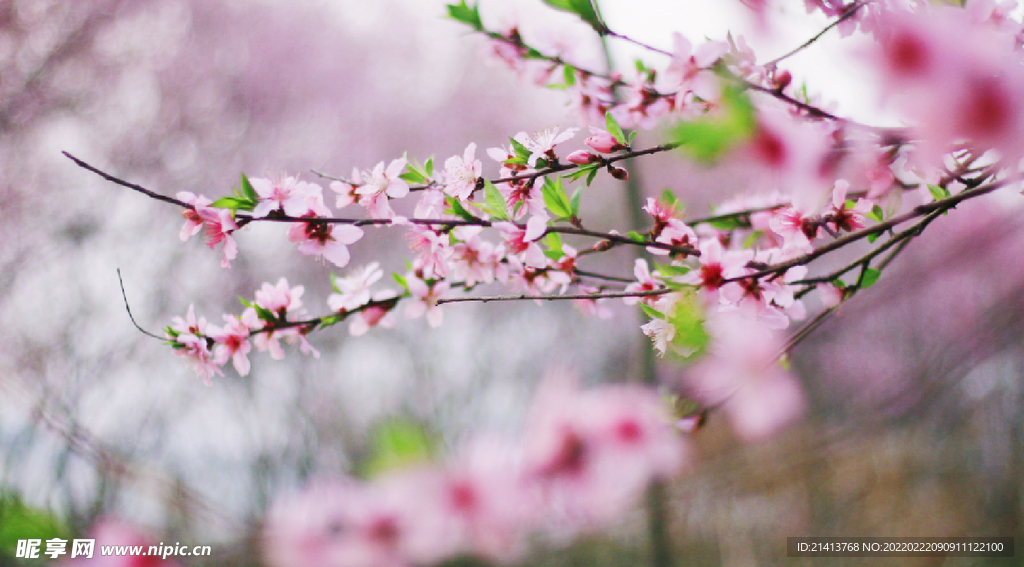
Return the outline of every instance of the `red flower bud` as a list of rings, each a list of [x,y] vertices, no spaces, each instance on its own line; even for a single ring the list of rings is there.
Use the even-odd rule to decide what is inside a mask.
[[[577,150],[568,155],[565,159],[569,162],[578,165],[586,165],[598,161],[599,157],[585,150]]]
[[[585,140],[585,144],[589,146],[600,153],[611,153],[625,148],[613,135],[606,131],[591,127],[591,130],[594,135]]]

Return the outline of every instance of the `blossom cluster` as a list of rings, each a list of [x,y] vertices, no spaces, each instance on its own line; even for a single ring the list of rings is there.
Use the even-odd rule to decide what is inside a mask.
[[[1011,17],[1014,1],[972,0],[965,7],[936,7],[922,0],[805,0],[808,11],[823,11],[842,34],[868,33],[876,43],[863,53],[882,79],[886,100],[906,115],[907,127],[884,129],[841,118],[782,67],[788,55],[763,63],[741,36],[696,44],[675,33],[671,50],[649,49],[668,59],[659,69],[638,61],[635,76],[597,72],[574,63],[569,53],[529,45],[516,24],[487,30],[475,4],[449,5],[449,14],[486,36],[493,56],[539,84],[563,88],[590,135],[574,147],[580,127],[516,133],[505,146],[485,149],[493,174],[487,174],[474,142],[439,166],[404,156],[320,185],[289,176],[272,179],[243,176],[235,195],[216,199],[184,192],[176,196],[185,218],[182,241],[204,232],[208,247],[221,247],[224,268],[240,253],[235,233],[256,222],[282,222],[298,251],[346,269],[366,226],[388,226],[405,231],[413,257],[388,287],[379,260],[334,276],[326,314],[312,316],[303,309],[303,286],[265,283],[239,314],[225,314],[222,327],[208,323],[191,308],[165,329],[169,343],[208,384],[230,361],[241,376],[249,373],[252,348],[282,359],[285,343],[318,357],[307,336],[346,320],[352,336],[395,325],[400,304],[406,317],[441,326],[446,301],[573,299],[586,314],[609,317],[612,298],[640,309],[647,318],[641,329],[660,356],[681,360],[688,367],[662,386],[706,409],[720,410],[740,440],[761,441],[801,415],[806,405],[798,378],[780,362],[803,333],[784,341],[783,332],[818,312],[804,330],[871,285],[914,237],[955,205],[1018,181],[1024,150],[1022,25]],[[627,509],[650,481],[677,473],[689,458],[683,431],[696,427],[693,418],[669,417],[661,397],[648,387],[615,385],[582,391],[564,376],[543,383],[521,443],[479,438],[458,450],[450,460],[390,472],[374,479],[327,481],[275,506],[266,526],[267,550],[273,565],[424,565],[467,553],[505,562],[519,557],[530,534],[549,529],[581,530],[610,523]],[[593,180],[629,181],[628,161],[674,149],[708,166],[739,166],[748,172],[748,191],[719,204],[708,218],[692,218],[670,189],[642,205],[649,224],[634,231],[596,230],[581,218],[580,204]],[[634,247],[633,275],[592,270],[591,258],[617,247]],[[587,2],[548,2],[575,12],[600,35],[616,37]],[[630,130],[666,126],[668,143],[639,149]],[[836,250],[857,246],[854,262],[812,272],[812,263]],[[470,293],[482,286],[502,287],[516,295],[482,296]],[[360,206],[362,215],[336,218],[329,205],[339,211]],[[745,2],[765,16],[772,0]]]
[[[240,375],[247,376],[251,367],[248,357],[254,344],[259,352],[268,352],[272,358],[279,360],[285,356],[281,341],[297,343],[302,352],[319,358],[320,354],[308,341],[305,335],[313,328],[308,325],[294,326],[295,319],[305,314],[301,298],[304,292],[304,286],[290,286],[284,277],[275,285],[265,283],[255,294],[255,300],[251,302],[242,300],[246,307],[240,315],[223,314],[224,326],[209,325],[204,317],[196,317],[194,306],[190,306],[185,318],[175,317],[165,331],[170,345],[182,356],[199,376],[209,385],[214,374],[223,375],[222,368],[229,360]]]
[[[579,291],[577,303],[586,312],[608,317],[607,296],[623,297],[625,304],[640,304],[651,320],[641,327],[658,352],[689,359],[715,350],[711,319],[718,313],[743,312],[752,325],[779,331],[808,316],[802,297],[817,289],[825,308],[832,308],[878,278],[869,256],[855,282],[841,279],[852,267],[827,277],[809,277],[808,263],[819,256],[816,246],[849,237],[877,239],[885,223],[906,208],[902,193],[917,186],[923,203],[950,198],[967,187],[970,164],[987,147],[1012,157],[1014,124],[995,119],[1016,116],[1011,101],[996,89],[969,89],[964,93],[992,98],[953,106],[978,120],[946,121],[920,143],[844,120],[833,120],[806,100],[797,100],[775,64],[760,67],[741,37],[695,47],[677,34],[669,64],[660,72],[641,66],[648,85],[640,87],[579,69],[526,45],[515,28],[489,34],[502,60],[513,65],[562,64],[570,96],[591,81],[606,81],[604,94],[614,97],[616,86],[635,90],[618,106],[603,105],[595,92],[583,97],[604,111],[604,129],[591,125],[583,149],[561,151],[559,146],[573,141],[579,129],[552,127],[531,135],[523,131],[485,153],[497,164],[497,178],[487,180],[473,142],[435,173],[432,158],[423,164],[402,157],[330,182],[336,209],[362,206],[364,218],[333,218],[321,186],[286,176],[275,180],[243,177],[240,191],[216,201],[189,193],[178,194],[186,221],[180,236],[185,240],[205,229],[208,246],[222,245],[224,266],[239,253],[233,234],[247,224],[267,219],[289,223],[288,236],[303,254],[320,256],[340,268],[349,263],[348,246],[363,238],[365,224],[398,226],[406,230],[414,256],[407,272],[391,274],[400,288],[372,289],[384,277],[378,261],[333,278],[335,290],[327,302],[331,314],[299,322],[295,305],[285,309],[267,298],[270,289],[287,290],[287,283],[267,284],[241,315],[224,315],[225,327],[208,327],[191,312],[167,329],[171,342],[207,381],[230,360],[241,374],[248,373],[250,342],[278,359],[284,355],[278,340],[297,343],[304,352],[315,352],[305,335],[348,318],[350,334],[361,335],[373,327],[394,325],[396,305],[404,301],[408,318],[425,317],[432,327],[443,323],[442,304],[455,292],[497,283],[525,296],[540,299]],[[758,171],[748,194],[719,205],[714,217],[686,222],[682,203],[669,191],[643,206],[652,226],[641,234],[583,230],[578,208],[585,189],[603,169],[615,180],[629,177],[617,163],[629,158],[703,143],[692,134],[730,138],[692,154],[699,158],[741,161]],[[971,66],[1001,80],[1024,80],[1024,73],[1008,71],[1016,55],[995,56],[1000,40],[982,39],[982,24],[970,19],[973,46],[956,52],[940,41],[966,13],[951,8],[913,15],[894,13],[876,55],[884,72],[921,99]],[[636,261],[631,282],[580,268],[586,257],[623,244],[646,248],[659,262]],[[637,151],[621,124],[641,126],[671,116],[700,116],[678,127],[674,143]],[[982,145],[961,150],[956,171],[922,158],[966,137]],[[419,195],[408,216],[398,213],[401,198]],[[597,238],[593,244],[569,245],[568,236]],[[974,179],[974,187],[995,173],[989,169]],[[955,60],[960,67],[938,64],[942,58]],[[729,85],[744,81],[749,94]],[[565,182],[580,185],[570,197]]]
[[[345,567],[428,565],[456,556],[473,555],[503,563],[521,558],[529,536],[546,530],[561,534],[597,529],[612,524],[634,505],[650,481],[680,473],[689,462],[687,437],[673,426],[666,402],[651,388],[632,385],[607,385],[582,391],[566,373],[553,373],[541,384],[522,439],[517,441],[482,435],[468,441],[443,462],[422,462],[387,471],[369,481],[346,478],[320,481],[294,497],[279,500],[269,514],[263,535],[270,564]]]

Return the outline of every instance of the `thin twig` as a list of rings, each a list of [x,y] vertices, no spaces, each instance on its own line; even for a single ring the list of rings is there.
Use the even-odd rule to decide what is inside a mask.
[[[862,7],[872,0],[861,0],[850,6],[846,12],[814,36],[799,46],[787,53],[764,64],[764,67],[772,67],[783,60],[795,54],[808,47],[814,43],[829,31],[853,16]]]
[[[652,46],[630,37],[613,31],[609,29],[605,28],[603,35],[614,37],[631,43],[649,51],[670,57],[674,55],[672,52]]]
[[[711,216],[697,218],[686,221],[686,224],[692,226],[700,224],[707,224],[727,220],[737,219],[738,220],[756,213],[772,211],[787,206],[782,204],[774,205],[748,209],[729,213],[725,213]]]
[[[725,283],[750,279],[757,279],[767,276],[778,276],[790,268],[806,264],[828,253],[874,234],[881,233],[909,220],[935,212],[943,212],[953,208],[963,201],[984,195],[1005,186],[1006,180],[995,182],[972,189],[968,189],[948,198],[919,206],[908,212],[859,231],[848,234],[806,254],[785,262],[746,275],[727,278]]]
[[[194,207],[177,199],[156,193],[136,184],[128,182],[107,173],[94,167],[65,151],[61,153],[73,161],[77,164],[77,165],[98,175],[112,182],[142,193],[151,198],[161,201],[176,205],[183,208],[194,209]]]
[[[780,358],[791,351],[794,347],[805,339],[825,321],[835,310],[835,307],[822,312],[809,322],[800,328],[797,333],[792,336],[785,344],[776,357],[776,359]]]
[[[508,301],[533,300],[551,301],[568,300],[592,300],[610,298],[644,297],[661,295],[671,292],[671,288],[658,288],[660,289],[631,292],[623,292],[588,294],[544,295],[530,294],[510,295],[481,296],[442,298],[437,300],[438,305],[450,303],[475,302]]]
[[[144,334],[162,341],[168,340],[166,337],[161,337],[145,330],[136,322],[130,309],[129,303],[126,296],[120,269],[118,267],[117,271],[120,287],[126,310],[132,323],[138,330]]]
[[[237,223],[240,228],[252,222],[273,222],[323,224],[349,224],[355,226],[378,225],[395,225],[393,219],[371,218],[307,217],[293,217],[278,213],[257,219],[245,213],[239,213]],[[686,255],[699,255],[699,251],[691,246],[678,246],[656,242],[638,242],[628,237],[612,233],[606,233],[570,226],[549,226],[544,234],[553,233],[587,236],[616,243],[655,248]],[[135,190],[155,199],[189,209],[195,209],[191,205],[159,194],[143,187],[108,174],[65,152],[63,153],[80,166],[112,182]],[[489,220],[411,218],[405,220],[410,224],[451,227],[458,226],[475,226],[490,227],[497,223]],[[667,150],[675,146],[670,144],[660,146],[609,158],[610,162]],[[509,223],[521,229],[525,229],[527,225],[520,223]]]

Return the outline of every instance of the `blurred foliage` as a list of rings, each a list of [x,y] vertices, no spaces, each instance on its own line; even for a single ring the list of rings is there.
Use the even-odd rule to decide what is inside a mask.
[[[56,538],[69,539],[68,530],[58,518],[45,511],[26,506],[17,495],[9,494],[0,494],[0,565],[4,558],[14,559],[18,540],[40,539],[44,542],[48,539]],[[45,543],[40,549],[45,552]]]

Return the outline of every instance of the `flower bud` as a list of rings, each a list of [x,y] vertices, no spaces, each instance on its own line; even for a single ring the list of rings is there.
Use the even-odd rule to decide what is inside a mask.
[[[625,148],[613,135],[606,131],[591,127],[591,130],[594,135],[586,139],[584,143],[600,153],[609,153],[620,150]]]
[[[608,168],[609,173],[616,179],[621,180],[628,180],[628,174],[627,170],[615,166],[609,165]]]
[[[585,150],[577,150],[568,155],[565,159],[569,162],[578,165],[586,165],[598,161],[599,157],[596,155]]]
[[[774,73],[773,78],[773,82],[776,89],[780,91],[784,89],[790,84],[792,80],[792,76],[789,71],[785,70],[781,70],[783,71]]]

